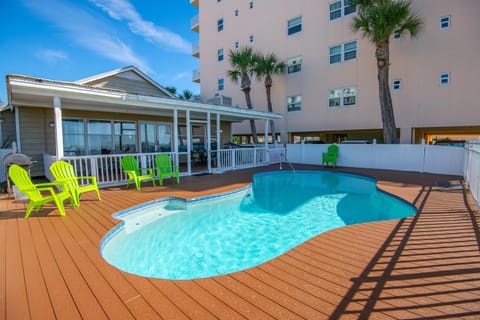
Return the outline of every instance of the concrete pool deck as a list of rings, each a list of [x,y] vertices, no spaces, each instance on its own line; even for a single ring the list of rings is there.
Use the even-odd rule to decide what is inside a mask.
[[[53,206],[47,204],[40,214],[33,213],[28,220],[23,219],[26,203],[17,203],[3,194],[0,201],[0,319],[245,319],[354,319],[358,318],[397,319],[480,319],[480,216],[470,195],[463,187],[463,182],[460,177],[395,171],[340,168],[334,170],[361,173],[377,178],[379,187],[412,203],[419,209],[417,215],[406,219],[353,225],[330,231],[315,237],[277,258],[252,269],[218,277],[188,281],[174,281],[139,277],[118,270],[104,261],[100,254],[99,245],[104,235],[121,221],[110,217],[115,212],[154,199],[174,196],[190,198],[232,190],[249,184],[255,171],[278,170],[278,165],[214,175],[182,177],[179,186],[169,179],[162,188],[147,185],[139,192],[124,186],[101,189],[102,201],[97,201],[94,193],[83,195],[80,208],[66,206],[67,216],[62,218]],[[322,166],[294,166],[299,169],[323,170]]]

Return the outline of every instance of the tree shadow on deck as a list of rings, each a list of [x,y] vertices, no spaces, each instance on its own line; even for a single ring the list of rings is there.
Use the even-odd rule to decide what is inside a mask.
[[[444,187],[424,186],[414,201],[419,210],[413,218],[401,219],[364,270],[358,277],[351,279],[352,285],[329,318],[336,319],[349,315],[363,319],[386,316],[406,319],[438,319],[480,316],[480,233],[478,221],[478,213],[469,205],[467,191],[457,185]]]

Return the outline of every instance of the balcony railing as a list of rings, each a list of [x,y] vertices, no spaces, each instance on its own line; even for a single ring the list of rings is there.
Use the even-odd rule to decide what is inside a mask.
[[[200,57],[200,47],[198,42],[192,44],[192,56],[199,57]]]
[[[199,16],[197,15],[191,18],[191,30],[194,31],[199,32]]]
[[[192,81],[195,82],[200,83],[200,71],[197,69],[192,71]]]

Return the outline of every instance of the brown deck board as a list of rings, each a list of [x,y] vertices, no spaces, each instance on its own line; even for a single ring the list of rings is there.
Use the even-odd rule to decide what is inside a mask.
[[[307,241],[277,258],[253,268],[227,275],[203,279],[176,281],[141,277],[123,272],[108,264],[102,257],[99,247],[104,236],[121,221],[111,217],[114,213],[142,203],[164,197],[194,198],[240,188],[251,183],[252,173],[279,167],[266,167],[232,172],[219,175],[182,177],[180,186],[169,178],[163,187],[144,184],[140,191],[122,186],[101,189],[102,201],[97,201],[95,193],[82,194],[81,206],[73,209],[66,203],[67,217],[60,217],[58,211],[50,204],[27,220],[23,218],[26,205],[0,195],[0,319],[312,319],[480,319],[480,216],[468,192],[462,189],[437,187],[437,181],[462,182],[459,177],[379,170],[336,169],[376,176],[380,188],[413,203],[418,209],[417,215],[405,219],[359,224],[328,231]],[[302,166],[308,169],[322,169],[314,166]]]

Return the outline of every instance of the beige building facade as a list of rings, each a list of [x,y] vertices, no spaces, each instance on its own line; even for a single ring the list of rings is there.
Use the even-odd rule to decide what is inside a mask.
[[[382,141],[382,126],[378,94],[377,71],[373,45],[359,33],[354,33],[351,28],[355,8],[349,7],[347,0],[322,1],[316,0],[260,0],[254,1],[210,0],[190,0],[192,5],[198,7],[198,17],[192,18],[192,30],[198,32],[199,38],[198,44],[194,44],[192,54],[199,58],[199,72],[194,72],[194,80],[200,83],[201,97],[206,100],[219,95],[233,98],[231,105],[246,108],[245,99],[239,83],[234,83],[226,76],[230,68],[229,51],[248,46],[264,54],[272,52],[288,65],[286,71],[273,79],[272,95],[274,112],[284,115],[283,119],[275,120],[280,142],[316,141],[333,142],[348,140]],[[451,139],[472,139],[480,134],[480,105],[476,96],[479,87],[476,81],[480,70],[480,65],[477,61],[480,50],[480,0],[413,0],[412,9],[424,19],[424,28],[416,39],[404,34],[400,38],[392,37],[390,44],[391,55],[390,84],[397,127],[401,143],[418,143],[423,139],[430,142],[447,136]],[[267,111],[265,88],[262,80],[253,79],[251,95],[255,110]],[[247,141],[251,131],[248,122],[233,125],[233,134]],[[257,131],[262,132],[263,126],[259,121]]]

